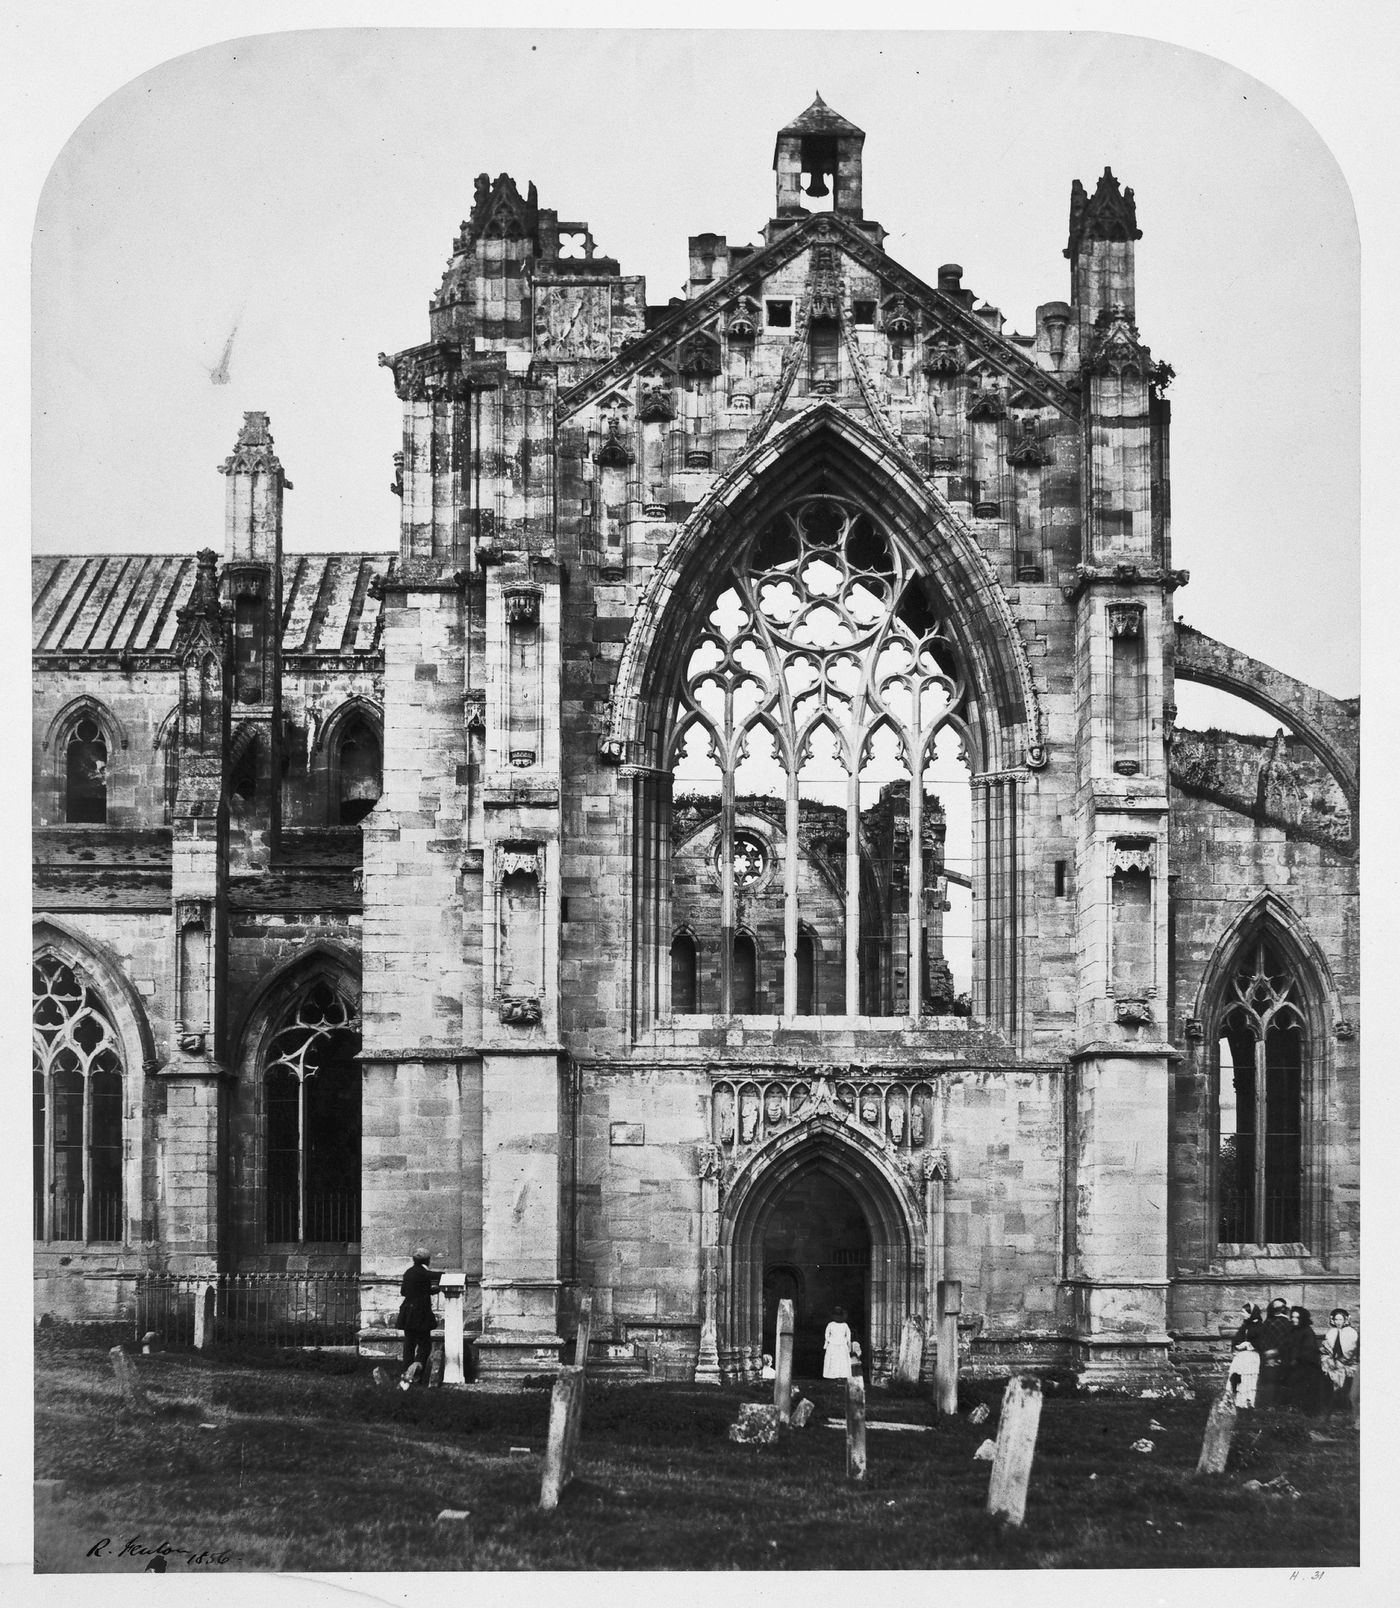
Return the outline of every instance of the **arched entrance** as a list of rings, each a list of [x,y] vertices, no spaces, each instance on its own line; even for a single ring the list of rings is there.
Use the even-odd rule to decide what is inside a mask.
[[[784,1296],[795,1301],[794,1369],[799,1378],[820,1376],[823,1332],[834,1305],[844,1306],[853,1334],[861,1343],[868,1377],[882,1378],[893,1364],[903,1317],[922,1314],[924,1250],[920,1207],[913,1186],[879,1145],[836,1116],[821,1115],[788,1130],[755,1152],[736,1175],[720,1210],[720,1361],[726,1379],[757,1378],[763,1352],[773,1350],[777,1304]]]
[[[823,1331],[836,1306],[840,1306],[865,1358],[869,1355],[868,1319],[872,1234],[861,1203],[827,1160],[819,1155],[784,1184],[767,1208],[760,1233],[764,1270],[763,1351],[773,1352],[778,1300],[785,1296],[794,1299],[794,1375],[801,1379],[821,1376]]]

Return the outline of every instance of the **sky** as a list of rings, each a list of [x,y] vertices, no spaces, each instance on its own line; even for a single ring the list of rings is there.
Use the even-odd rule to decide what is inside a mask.
[[[33,253],[33,542],[37,551],[189,550],[222,542],[223,461],[245,409],[266,409],[293,491],[285,503],[288,548],[391,548],[397,539],[390,456],[399,444],[399,406],[377,357],[427,338],[427,309],[480,170],[537,182],[542,205],[590,222],[599,249],[645,277],[652,304],[681,292],[688,234],[712,230],[749,243],[772,212],[774,133],[816,93],[865,130],[865,210],[888,229],[887,252],[930,282],[942,262],[962,263],[965,283],[1028,333],[1037,303],[1069,295],[1065,242],[1071,180],[1093,185],[1106,164],[1137,193],[1138,319],[1143,339],[1175,368],[1172,456],[1175,562],[1193,575],[1176,604],[1187,621],[1340,696],[1358,691],[1358,240],[1348,188],[1327,146],[1291,103],[1246,73],[1176,45],[1101,33],[491,31],[384,28],[259,35],[161,62],[99,104],[59,152],[40,198]],[[236,322],[227,387],[208,378]]]

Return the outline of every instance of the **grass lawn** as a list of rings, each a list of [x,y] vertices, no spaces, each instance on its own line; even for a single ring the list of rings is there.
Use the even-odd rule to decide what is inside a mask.
[[[537,1510],[549,1391],[376,1391],[365,1360],[333,1354],[162,1355],[135,1359],[154,1411],[142,1418],[124,1409],[105,1349],[68,1340],[36,1351],[36,1477],[65,1481],[64,1499],[36,1509],[36,1571],[141,1571],[147,1557],[122,1547],[170,1544],[170,1571],[523,1570],[1190,1567],[1352,1565],[1359,1561],[1358,1436],[1347,1423],[1314,1424],[1287,1414],[1243,1415],[1231,1472],[1213,1481],[1194,1476],[1207,1404],[1048,1396],[1044,1404],[1024,1528],[1011,1530],[984,1515],[989,1466],[971,1454],[995,1430],[998,1389],[985,1388],[991,1421],[938,1420],[925,1400],[869,1392],[868,1480],[853,1486],[844,1477],[844,1434],[816,1419],[771,1447],[746,1447],[726,1439],[740,1401],[764,1399],[760,1390],[663,1384],[591,1389],[585,1407],[576,1478],[552,1516]],[[1298,1500],[1242,1488],[1281,1474],[1302,1494]],[[441,1509],[470,1509],[467,1524],[435,1522]],[[925,1433],[878,1428],[880,1422],[927,1426]],[[1131,1450],[1141,1437],[1154,1442],[1151,1454]],[[189,1562],[200,1551],[225,1562]]]

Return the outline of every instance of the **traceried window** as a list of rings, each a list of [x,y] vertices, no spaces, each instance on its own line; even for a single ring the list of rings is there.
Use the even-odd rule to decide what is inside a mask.
[[[296,1001],[270,1043],[264,1074],[266,1153],[266,1237],[269,1242],[358,1241],[360,1228],[361,1073],[356,1060],[361,1046],[358,1012],[327,980],[312,983]]]
[[[1218,1240],[1230,1243],[1279,1244],[1302,1240],[1302,1142],[1303,1078],[1307,1049],[1306,1012],[1296,976],[1274,946],[1262,938],[1249,946],[1229,981],[1221,1020],[1218,1109]]]
[[[52,955],[38,957],[33,966],[33,1103],[34,1229],[35,1239],[102,1243],[122,1241],[122,1149],[123,1060],[117,1032],[99,997],[71,967]]]
[[[936,597],[869,513],[833,495],[814,495],[797,500],[754,533],[718,580],[689,656],[672,730],[671,925],[701,938],[698,995],[719,1014],[916,1016],[967,1014],[971,956],[970,793],[961,721],[968,694]]]
[[[107,817],[107,743],[97,722],[92,717],[84,717],[77,722],[67,739],[65,759],[65,820],[71,824],[105,824]]]

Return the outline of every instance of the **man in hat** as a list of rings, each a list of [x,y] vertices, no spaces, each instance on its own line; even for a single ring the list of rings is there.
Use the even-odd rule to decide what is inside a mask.
[[[1349,1309],[1338,1307],[1331,1310],[1328,1327],[1322,1336],[1322,1366],[1333,1386],[1332,1411],[1341,1406],[1350,1409],[1353,1399],[1359,1354],[1359,1332],[1351,1321]]]
[[[441,1275],[432,1273],[429,1268],[430,1254],[426,1247],[421,1245],[414,1250],[412,1264],[404,1273],[401,1283],[402,1300],[398,1325],[404,1333],[403,1352],[404,1375],[401,1381],[401,1388],[407,1388],[414,1380],[423,1385],[427,1385],[433,1323],[432,1298]],[[412,1371],[417,1363],[416,1376]]]

